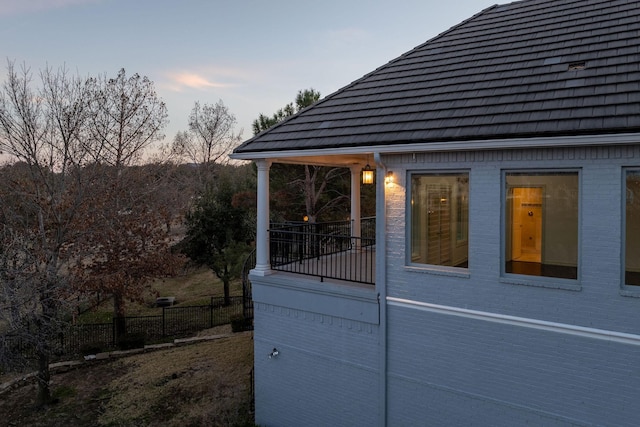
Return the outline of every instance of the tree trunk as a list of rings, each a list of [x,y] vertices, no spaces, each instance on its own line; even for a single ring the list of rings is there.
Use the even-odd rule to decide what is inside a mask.
[[[114,303],[114,316],[116,337],[120,337],[126,333],[126,327],[124,315],[124,302],[122,296],[118,293],[113,293]]]
[[[223,281],[224,297],[224,305],[226,306],[230,305],[230,280],[226,277]]]
[[[37,354],[38,364],[38,371],[36,377],[38,385],[37,402],[37,406],[40,407],[50,404],[52,401],[49,384],[50,382],[49,359],[49,353],[45,350],[38,350]]]
[[[49,384],[50,380],[49,361],[50,363],[51,348],[48,342],[53,336],[57,336],[57,327],[55,327],[55,322],[58,317],[57,303],[53,295],[54,289],[56,288],[55,271],[54,267],[58,257],[54,255],[51,262],[47,267],[47,271],[48,279],[45,286],[41,291],[39,295],[42,311],[36,324],[38,329],[37,333],[39,340],[36,350],[36,356],[38,363],[38,371],[36,375],[36,379],[38,384],[37,403],[39,407],[52,403],[52,401]]]

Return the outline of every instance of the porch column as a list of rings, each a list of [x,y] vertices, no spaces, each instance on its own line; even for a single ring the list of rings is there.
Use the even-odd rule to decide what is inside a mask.
[[[351,205],[350,209],[351,223],[351,237],[361,237],[361,200],[360,175],[362,167],[363,166],[357,165],[350,167],[351,173]],[[357,242],[355,246],[359,247],[361,243]]]
[[[269,244],[269,237],[268,233],[270,212],[269,211],[269,172],[271,164],[269,160],[262,159],[255,161],[257,168],[257,222],[256,245],[256,265],[250,274],[265,276],[271,273],[270,265]]]

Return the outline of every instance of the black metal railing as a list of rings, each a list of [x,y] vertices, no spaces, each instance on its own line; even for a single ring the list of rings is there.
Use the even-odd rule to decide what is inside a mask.
[[[248,326],[252,329],[253,321],[253,311],[252,288],[251,282],[249,278],[249,273],[251,269],[255,268],[256,264],[256,250],[254,249],[247,257],[244,262],[241,277],[243,292],[243,315],[246,320]]]
[[[345,221],[325,223],[299,223],[273,224],[269,230],[270,244],[271,268],[280,271],[284,271],[320,277],[321,279],[328,278],[362,283],[373,284],[375,279],[375,218],[362,218],[361,223],[361,237],[353,237],[351,231],[352,225],[351,221]]]
[[[69,325],[60,332],[57,337],[52,337],[50,346],[56,354],[62,356],[82,353],[90,349],[110,350],[117,347],[119,338],[123,335],[138,335],[143,336],[145,342],[154,342],[158,340],[187,336],[202,330],[231,323],[235,317],[242,317],[245,311],[244,304],[245,298],[241,296],[231,296],[229,304],[225,305],[224,297],[212,297],[209,304],[197,306],[181,306],[163,307],[160,315],[144,316],[129,316],[118,318],[113,318],[111,322]],[[22,354],[33,354],[33,345],[20,336],[0,335],[0,343],[9,347]],[[122,330],[118,332],[117,322],[121,323]]]

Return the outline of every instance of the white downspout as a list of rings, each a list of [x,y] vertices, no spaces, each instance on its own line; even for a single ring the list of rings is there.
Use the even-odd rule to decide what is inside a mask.
[[[379,404],[380,412],[379,425],[383,427],[387,425],[387,340],[386,293],[386,225],[387,221],[386,214],[386,201],[385,188],[386,166],[383,164],[379,153],[374,153],[374,161],[376,165],[376,276],[376,288],[378,293],[379,313],[380,342],[379,347]]]

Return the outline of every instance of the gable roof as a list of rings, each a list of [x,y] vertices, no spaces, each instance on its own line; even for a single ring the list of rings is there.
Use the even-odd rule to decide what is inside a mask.
[[[640,0],[525,0],[488,8],[325,98],[297,115],[246,141],[234,151],[234,157],[242,158],[244,153],[289,150],[311,150],[454,141],[563,136],[581,134],[614,134],[640,131]]]

